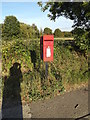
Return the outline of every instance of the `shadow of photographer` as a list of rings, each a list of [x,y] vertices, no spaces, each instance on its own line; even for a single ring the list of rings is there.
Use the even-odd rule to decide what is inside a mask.
[[[17,63],[14,63],[12,67],[10,69],[10,75],[8,79],[7,76],[5,76],[4,81],[3,95],[2,104],[2,118],[23,118],[22,105],[20,91],[21,93],[20,83],[21,83],[23,78],[21,70],[21,66],[20,64],[16,62]]]

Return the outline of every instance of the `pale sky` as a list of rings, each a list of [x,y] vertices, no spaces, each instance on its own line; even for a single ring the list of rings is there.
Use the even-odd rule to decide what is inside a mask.
[[[51,28],[53,31],[57,28],[58,28],[62,31],[71,31],[73,28],[72,29],[73,21],[69,19],[67,19],[64,17],[59,17],[58,20],[57,18],[55,22],[50,20],[47,16],[47,15],[49,12],[50,11],[42,12],[40,7],[38,6],[37,2],[2,2],[2,18],[0,22],[0,23],[4,22],[5,16],[13,15],[16,16],[17,19],[21,22],[31,25],[34,23],[38,28],[40,31],[40,28],[45,29],[43,28],[47,27]]]

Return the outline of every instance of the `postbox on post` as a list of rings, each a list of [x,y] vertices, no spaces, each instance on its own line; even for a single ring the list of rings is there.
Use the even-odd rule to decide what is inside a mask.
[[[53,61],[53,50],[54,40],[54,36],[52,35],[45,35],[41,37],[40,42],[40,49],[41,59],[46,62],[51,61]]]

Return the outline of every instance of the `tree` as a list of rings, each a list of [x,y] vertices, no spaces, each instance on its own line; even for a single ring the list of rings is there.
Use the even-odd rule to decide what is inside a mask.
[[[39,31],[36,25],[34,24],[31,25],[33,26],[28,25],[24,23],[20,23],[20,38],[28,39],[33,38],[38,38],[39,36]]]
[[[76,40],[76,38],[75,37],[76,43],[79,42],[79,44],[78,44],[81,50],[82,46],[81,48],[82,43],[86,46],[87,46],[87,47],[84,47],[83,46],[83,50],[85,50],[86,54],[88,49],[85,49],[89,47],[87,45],[86,43],[88,43],[84,41],[86,40],[84,39],[83,41],[83,37],[86,38],[87,38],[88,42],[89,41],[89,36],[90,26],[89,28],[90,24],[90,1],[88,2],[67,2],[69,3],[65,2],[48,2],[43,4],[42,2],[38,2],[39,6],[41,6],[43,12],[44,11],[48,9],[49,9],[50,14],[47,15],[51,18],[50,19],[55,21],[56,19],[57,18],[61,16],[63,16],[72,20],[74,20],[74,24],[73,27],[76,28],[82,28],[80,29],[84,30],[85,35],[84,33],[82,37],[81,35],[78,40],[78,36]],[[80,34],[75,33],[77,36]]]
[[[72,33],[70,32],[66,32],[68,31],[64,32],[63,31],[64,37],[72,37]]]
[[[40,37],[43,35],[43,31],[41,27],[40,29],[40,33],[39,31]]]
[[[29,37],[29,33],[28,32],[29,26],[23,23],[20,23],[20,38],[28,39]]]
[[[50,28],[46,27],[45,29],[44,27],[44,34],[48,34],[46,35],[52,34],[52,30]]]
[[[58,29],[55,29],[54,33],[55,37],[61,37],[62,35],[62,34],[61,30],[57,28]]]
[[[0,40],[2,36],[2,32],[3,24],[0,24]]]
[[[4,37],[6,39],[10,39],[14,37],[16,38],[19,37],[20,31],[20,24],[16,17],[14,16],[6,16],[6,18],[5,18],[2,32],[2,37]]]
[[[44,7],[42,2],[38,2],[39,6],[41,6],[43,11],[47,10],[48,8],[50,13],[50,14],[47,15],[49,16],[51,20],[54,20],[58,17],[63,16],[72,20],[74,20],[74,26],[80,26],[88,29],[90,24],[89,22],[90,16],[90,2],[67,2],[69,3],[65,2],[49,2],[45,3]]]
[[[89,40],[88,40],[90,37],[89,35],[90,33],[87,33],[89,32],[85,30],[80,28],[75,28],[72,32],[72,33],[74,36],[76,45],[79,47],[80,47],[81,50],[87,51],[88,50]]]
[[[33,30],[33,38],[39,38],[39,31],[36,25],[35,24],[31,24],[33,25],[31,26]]]

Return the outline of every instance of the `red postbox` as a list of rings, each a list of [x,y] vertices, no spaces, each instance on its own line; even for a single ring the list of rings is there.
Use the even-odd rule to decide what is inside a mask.
[[[53,61],[53,52],[54,40],[54,36],[52,35],[45,35],[41,37],[40,42],[40,49],[41,59],[44,61]]]

